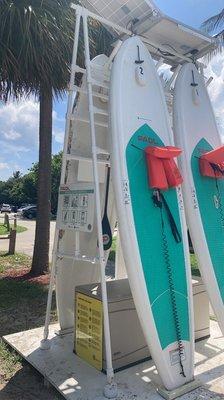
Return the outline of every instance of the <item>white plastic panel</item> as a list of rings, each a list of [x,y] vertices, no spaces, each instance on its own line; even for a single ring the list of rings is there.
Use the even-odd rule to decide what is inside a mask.
[[[81,160],[79,161],[78,170],[78,181],[81,182],[92,182],[94,181],[93,176],[93,170],[92,161],[85,160]],[[104,183],[105,181],[105,165],[103,164],[98,164],[98,168],[99,180],[100,183]]]

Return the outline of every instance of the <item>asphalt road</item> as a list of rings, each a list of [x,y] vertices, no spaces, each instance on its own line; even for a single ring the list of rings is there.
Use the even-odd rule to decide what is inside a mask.
[[[16,243],[16,252],[20,253],[24,253],[28,255],[32,256],[33,252],[35,233],[35,227],[36,221],[34,221],[18,219],[18,224],[27,228],[27,230],[21,233],[17,234]],[[53,244],[55,228],[55,221],[51,221],[50,230],[50,258],[51,260]],[[7,251],[8,249],[8,245],[9,241],[7,240],[0,240],[0,251]]]

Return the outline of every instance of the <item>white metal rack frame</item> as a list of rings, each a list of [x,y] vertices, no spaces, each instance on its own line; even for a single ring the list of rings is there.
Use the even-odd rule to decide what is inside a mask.
[[[78,5],[70,4],[75,11],[76,19],[70,81],[67,109],[63,155],[63,159],[60,185],[66,184],[67,169],[69,161],[78,157],[69,154],[70,133],[72,121],[75,119],[74,110],[74,102],[76,91],[86,94],[88,98],[88,104],[89,120],[83,121],[89,124],[91,139],[93,171],[95,190],[95,196],[96,214],[98,237],[98,248],[99,252],[98,257],[92,260],[88,259],[88,262],[100,262],[104,325],[104,335],[106,352],[107,370],[107,384],[104,389],[104,395],[109,398],[114,398],[117,394],[116,384],[114,382],[114,373],[112,363],[111,345],[109,319],[105,271],[105,257],[102,238],[101,207],[98,169],[97,165],[99,161],[97,156],[103,152],[96,145],[96,137],[95,126],[97,126],[97,121],[95,121],[95,115],[102,112],[94,107],[93,98],[96,96],[108,101],[108,96],[104,94],[95,93],[92,86],[96,85],[105,88],[105,85],[95,81],[92,76],[90,60],[89,39],[88,18],[92,18],[112,29],[120,33],[123,37],[132,36],[133,32],[110,21]],[[76,245],[76,250],[74,255],[70,255],[59,252],[59,244],[61,237],[60,229],[56,228],[53,250],[51,274],[49,288],[43,340],[41,342],[41,348],[47,350],[50,346],[50,341],[48,340],[52,297],[57,266],[57,261],[67,257],[73,261],[83,259],[84,256],[80,255],[79,248],[79,232],[74,232],[74,237]],[[80,33],[80,24],[82,18],[83,24],[85,59],[85,68],[81,68],[77,64],[77,56]],[[87,89],[83,92],[83,89],[75,85],[75,80],[76,74],[81,72],[86,79]],[[108,69],[122,42],[118,41],[108,61]],[[172,53],[184,62],[192,62],[191,58],[178,53],[171,49]],[[139,36],[146,45],[158,45],[153,43],[147,38]],[[168,91],[179,70],[178,66],[168,86]],[[164,59],[160,57],[157,65],[157,69],[163,63]],[[168,50],[164,47],[164,51]]]
[[[105,85],[95,81],[92,77],[90,61],[88,20],[88,11],[77,5],[76,12],[76,20],[71,72],[66,119],[65,136],[64,143],[62,169],[60,185],[66,184],[67,164],[73,156],[68,153],[71,124],[75,117],[73,111],[74,93],[82,90],[75,85],[76,72],[81,72],[86,79],[87,85],[86,93],[88,97],[89,120],[85,122],[89,124],[90,130],[92,153],[93,171],[95,191],[96,218],[97,222],[98,240],[98,247],[99,253],[98,260],[100,264],[104,326],[104,336],[106,353],[107,369],[107,384],[104,389],[104,393],[106,397],[111,398],[115,397],[117,393],[117,388],[114,382],[114,373],[112,363],[111,345],[108,306],[105,271],[106,261],[103,245],[102,236],[102,226],[99,182],[98,169],[97,165],[98,161],[97,156],[103,152],[96,146],[95,121],[95,115],[100,114],[105,115],[105,112],[95,108],[93,102],[93,98],[96,94],[93,91],[93,84],[105,88]],[[50,348],[50,343],[48,339],[53,290],[57,265],[57,261],[64,257],[72,260],[73,262],[77,259],[84,259],[77,249],[79,248],[79,232],[75,232],[76,252],[75,256],[59,253],[60,230],[56,228],[53,250],[51,274],[48,296],[43,340],[41,342],[41,347],[46,350]],[[83,24],[84,44],[85,56],[85,69],[81,68],[77,65],[77,55],[80,33],[80,23],[82,18]],[[108,96],[102,94],[101,98],[104,97],[108,101]],[[113,58],[116,51],[114,50],[111,56]],[[96,260],[88,260],[88,262],[96,262]],[[116,48],[120,46],[119,42]]]

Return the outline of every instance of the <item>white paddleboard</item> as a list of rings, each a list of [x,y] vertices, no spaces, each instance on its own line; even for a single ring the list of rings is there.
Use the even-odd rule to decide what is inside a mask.
[[[113,182],[117,208],[119,231],[125,264],[135,304],[147,343],[163,383],[168,390],[176,388],[193,379],[193,364],[194,354],[191,280],[188,247],[181,189],[170,189],[163,193],[169,206],[181,236],[181,242],[177,244],[172,236],[166,212],[162,210],[164,221],[164,234],[166,238],[166,255],[164,255],[164,245],[161,220],[160,209],[153,204],[152,198],[154,190],[149,189],[144,149],[149,146],[156,146],[163,147],[172,144],[172,135],[163,90],[152,59],[147,49],[138,37],[132,37],[124,42],[115,58],[112,69],[110,99],[111,105],[111,147]],[[169,256],[169,269],[165,258]]]
[[[59,321],[61,330],[73,329],[74,325],[74,294],[76,286],[100,281],[100,267],[98,262],[94,264],[90,262],[79,260],[72,261],[71,259],[63,258],[58,258],[56,272],[56,296]],[[86,92],[86,83],[84,79],[82,86],[83,93],[79,94],[75,110],[75,115],[78,119],[73,122],[70,135],[70,153],[78,157],[76,160],[71,160],[69,164],[66,185],[83,184],[84,187],[93,184],[93,170],[91,158],[91,144],[89,127],[88,104]],[[97,245],[97,231],[96,220],[95,217],[92,232],[80,232],[80,254],[92,259],[97,256],[98,252]],[[109,151],[108,140],[108,128],[107,126],[108,118],[102,115],[97,115],[96,120],[99,124],[96,125],[96,138],[97,146],[102,149],[102,153]],[[64,231],[64,235],[59,242],[59,246],[58,251],[61,253],[74,254],[76,249],[75,242],[75,232],[70,229]],[[93,79],[94,78],[101,81],[104,74],[104,65],[108,62],[108,58],[104,55],[100,55],[91,61]],[[106,188],[107,172],[107,166],[102,161],[99,165],[100,188],[102,211],[103,215]],[[113,232],[116,220],[116,216],[112,184],[111,183],[109,188],[108,211],[108,218]],[[108,110],[108,102],[95,97],[94,105],[100,109]],[[98,87],[94,85],[94,91],[102,90]],[[107,90],[104,88],[102,93],[106,94]],[[58,213],[62,212],[59,208]],[[109,256],[107,251],[106,257]]]
[[[194,64],[186,63],[181,69],[175,83],[174,100],[174,129],[176,144],[184,150],[180,159],[180,164],[184,180],[183,187],[183,192],[188,225],[194,249],[196,253],[204,284],[205,284],[212,306],[217,317],[223,334],[224,334],[224,221],[223,207],[224,205],[224,181],[202,176],[199,169],[199,159],[204,153],[217,148],[222,145],[220,136],[217,127],[214,114],[203,77],[198,71]]]

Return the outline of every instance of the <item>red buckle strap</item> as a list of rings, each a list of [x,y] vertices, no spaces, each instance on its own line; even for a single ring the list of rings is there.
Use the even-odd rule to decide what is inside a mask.
[[[145,150],[148,171],[149,187],[154,188],[165,190],[171,187],[175,187],[181,184],[183,180],[179,170],[174,160],[174,158],[179,156],[183,150],[172,146],[160,147],[153,147],[147,146]]]
[[[205,153],[200,157],[199,162],[200,172],[202,176],[204,176],[214,178],[224,178],[224,146],[222,146],[216,149]]]

